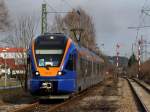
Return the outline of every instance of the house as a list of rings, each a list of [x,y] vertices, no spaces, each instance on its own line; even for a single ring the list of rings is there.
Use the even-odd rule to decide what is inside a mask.
[[[2,77],[5,73],[5,71],[7,75],[23,74],[25,73],[25,69],[24,69],[26,65],[26,60],[27,56],[26,52],[27,50],[23,48],[0,48],[0,74]]]

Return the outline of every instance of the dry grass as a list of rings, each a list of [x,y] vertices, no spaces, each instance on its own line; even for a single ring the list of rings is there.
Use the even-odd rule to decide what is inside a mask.
[[[3,101],[1,102],[13,104],[18,104],[28,102],[26,103],[31,102],[35,99],[30,95],[30,94],[25,92],[22,88],[15,88],[17,89],[4,90],[0,90],[0,102]]]
[[[141,72],[140,79],[144,80],[146,82],[149,84],[150,84],[150,60],[146,61],[143,65],[142,63]]]
[[[143,80],[144,81],[149,84],[150,84],[150,60],[149,60],[145,62],[141,65],[141,71],[139,75],[139,79]],[[136,77],[136,76],[138,73],[138,64],[137,63],[132,66],[131,65],[131,69],[130,67],[128,71],[129,77],[135,77]]]
[[[138,73],[138,64],[137,63],[133,65],[128,69],[128,76],[131,77],[136,77],[136,76]]]

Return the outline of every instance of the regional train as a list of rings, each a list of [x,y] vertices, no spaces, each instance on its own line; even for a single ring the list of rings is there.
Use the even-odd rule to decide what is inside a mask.
[[[92,52],[86,48],[81,46],[81,45],[76,43],[70,38],[63,34],[44,34],[46,35],[41,35],[34,39],[33,40],[28,51],[28,75],[27,73],[28,81],[28,90],[29,90],[31,94],[41,96],[49,96],[49,98],[58,98],[63,99],[68,98],[72,95],[79,92],[84,90],[91,86],[96,84],[103,80],[104,76],[102,75],[102,71],[104,63],[104,60],[99,56]]]

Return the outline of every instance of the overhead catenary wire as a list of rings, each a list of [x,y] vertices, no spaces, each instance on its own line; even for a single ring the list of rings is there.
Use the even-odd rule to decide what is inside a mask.
[[[146,9],[146,7],[148,0],[145,0],[143,5],[142,5],[140,14],[139,15],[139,23],[137,27],[128,27],[128,29],[135,29],[136,31],[136,36],[135,43],[132,45],[135,45],[136,50],[137,50],[138,44],[139,38],[138,40],[139,37],[140,29],[149,28],[150,28],[150,26],[149,25],[145,25],[145,18],[148,14],[147,11],[145,15],[145,11],[149,10],[150,9]],[[133,47],[134,46],[132,46],[132,47]],[[137,53],[138,55],[138,52]]]
[[[149,59],[147,57],[148,52],[147,49],[148,43],[147,45],[147,40],[143,40],[142,45],[142,52],[141,50],[142,54],[142,58],[144,53],[145,53],[145,59],[143,57],[143,60],[145,60]],[[145,17],[149,17],[150,15],[150,9],[149,4],[146,8],[146,6],[142,8],[141,13],[143,13]],[[146,5],[148,0],[145,0],[146,4],[145,2]],[[144,22],[145,24],[145,21]],[[144,50],[144,51],[143,52],[143,50]]]
[[[139,16],[139,20],[141,20],[139,23],[138,27],[135,29],[137,30],[136,37],[136,43],[138,40],[139,32],[142,25],[145,21],[145,16],[144,18],[142,10],[144,9],[147,2],[147,0],[145,0],[145,1],[141,9],[140,15]]]
[[[51,10],[52,8],[52,11],[48,11],[47,13],[57,13],[55,14],[62,13],[68,13],[70,11],[57,11],[56,8],[55,8],[49,4],[46,0],[43,1],[48,5],[48,6]],[[70,6],[68,2],[64,0],[72,9],[74,7],[71,7],[71,4]]]
[[[56,8],[55,8],[51,5],[47,2],[49,1],[44,0],[44,2],[43,0],[44,4],[46,4],[48,8],[52,9],[51,10],[47,9],[45,13],[47,14],[45,15],[51,14],[55,14],[55,17],[54,18],[58,16],[62,17],[62,15],[60,14],[66,13],[64,14],[71,13],[72,13],[72,11],[68,12],[70,11],[65,11],[59,10],[61,11],[56,10]],[[46,21],[46,26],[49,26],[48,25],[48,23]],[[46,27],[47,30],[48,27]],[[68,2],[68,4],[69,4],[69,3]]]
[[[68,1],[64,0],[61,1],[65,2],[72,10],[74,8]]]
[[[58,11],[45,0],[44,1],[44,3],[46,3],[50,9],[56,12]]]

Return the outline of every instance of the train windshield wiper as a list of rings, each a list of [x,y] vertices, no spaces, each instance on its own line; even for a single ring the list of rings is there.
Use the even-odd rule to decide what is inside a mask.
[[[51,68],[51,65],[46,65],[45,67],[48,71],[50,66]]]

